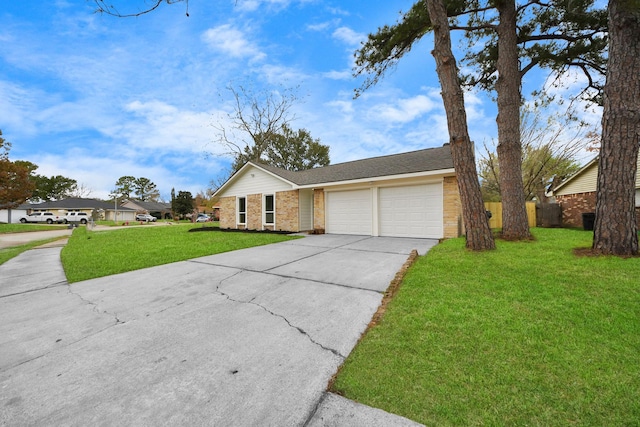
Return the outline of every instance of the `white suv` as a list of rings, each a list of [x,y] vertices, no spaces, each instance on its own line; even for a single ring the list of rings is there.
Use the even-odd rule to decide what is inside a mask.
[[[68,212],[64,219],[65,224],[66,223],[76,223],[87,224],[90,219],[90,216],[85,212]]]
[[[51,212],[37,212],[29,214],[26,217],[22,217],[20,220],[21,223],[45,223],[49,224],[66,222],[65,221],[64,217],[59,217],[55,215]]]

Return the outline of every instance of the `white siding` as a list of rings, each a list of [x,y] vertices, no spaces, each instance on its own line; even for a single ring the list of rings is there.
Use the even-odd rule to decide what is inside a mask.
[[[292,190],[293,186],[280,179],[257,168],[250,166],[243,171],[241,175],[236,178],[220,195],[221,197],[234,196],[243,196],[251,194],[275,194],[275,192]]]
[[[597,183],[597,174],[598,168],[596,162],[577,176],[560,188],[555,194],[559,196],[563,195],[583,193],[596,191]]]
[[[299,195],[299,208],[300,216],[299,221],[300,225],[300,229],[305,231],[313,229],[313,190],[300,190]]]

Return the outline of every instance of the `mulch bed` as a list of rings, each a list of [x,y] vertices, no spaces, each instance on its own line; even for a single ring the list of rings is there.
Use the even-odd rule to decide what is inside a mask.
[[[211,231],[222,232],[248,233],[256,233],[277,234],[284,234],[282,235],[293,234],[289,231],[284,231],[262,230],[243,230],[235,229],[223,228],[212,226],[203,226],[200,228],[193,228],[188,231],[191,232],[207,232]]]

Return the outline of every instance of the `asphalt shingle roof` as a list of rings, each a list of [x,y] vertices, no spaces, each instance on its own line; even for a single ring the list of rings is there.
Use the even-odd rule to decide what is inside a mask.
[[[424,149],[410,152],[358,160],[300,171],[289,171],[262,163],[255,163],[260,167],[272,173],[297,185],[307,185],[363,179],[386,176],[400,175],[453,168],[450,146],[446,144],[441,147]]]
[[[171,210],[171,204],[169,203],[160,202],[144,201],[146,202],[136,200],[131,198],[130,202],[141,208],[151,212],[158,211]]]
[[[31,209],[96,209],[113,210],[115,207],[113,202],[107,202],[96,199],[76,198],[69,198],[56,201],[50,201],[37,204],[32,204],[27,207]],[[126,210],[127,208],[118,207],[118,209]]]

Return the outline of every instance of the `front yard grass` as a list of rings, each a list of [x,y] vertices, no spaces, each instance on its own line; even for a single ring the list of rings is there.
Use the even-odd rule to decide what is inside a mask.
[[[380,324],[370,329],[345,362],[332,386],[333,391],[365,404],[404,416],[429,426],[520,425],[548,426],[585,425],[639,426],[640,420],[640,258],[576,257],[573,248],[591,246],[592,232],[561,229],[532,229],[536,241],[518,243],[498,241],[496,251],[480,253],[465,251],[463,239],[448,240],[434,248],[411,267],[396,297],[390,303]]]
[[[192,228],[202,228],[201,224],[187,224],[185,225],[135,227],[101,231],[88,231],[86,227],[77,228],[62,251],[61,257],[66,276],[70,283],[189,259],[228,251],[278,242],[292,239],[297,237],[277,234],[259,233],[248,234],[213,231],[202,233],[191,233],[187,231]]]
[[[17,223],[8,224],[2,223],[0,226],[0,234],[7,233],[20,233],[24,232],[45,231],[64,229],[68,227],[65,225],[55,225],[33,224],[15,224]]]

